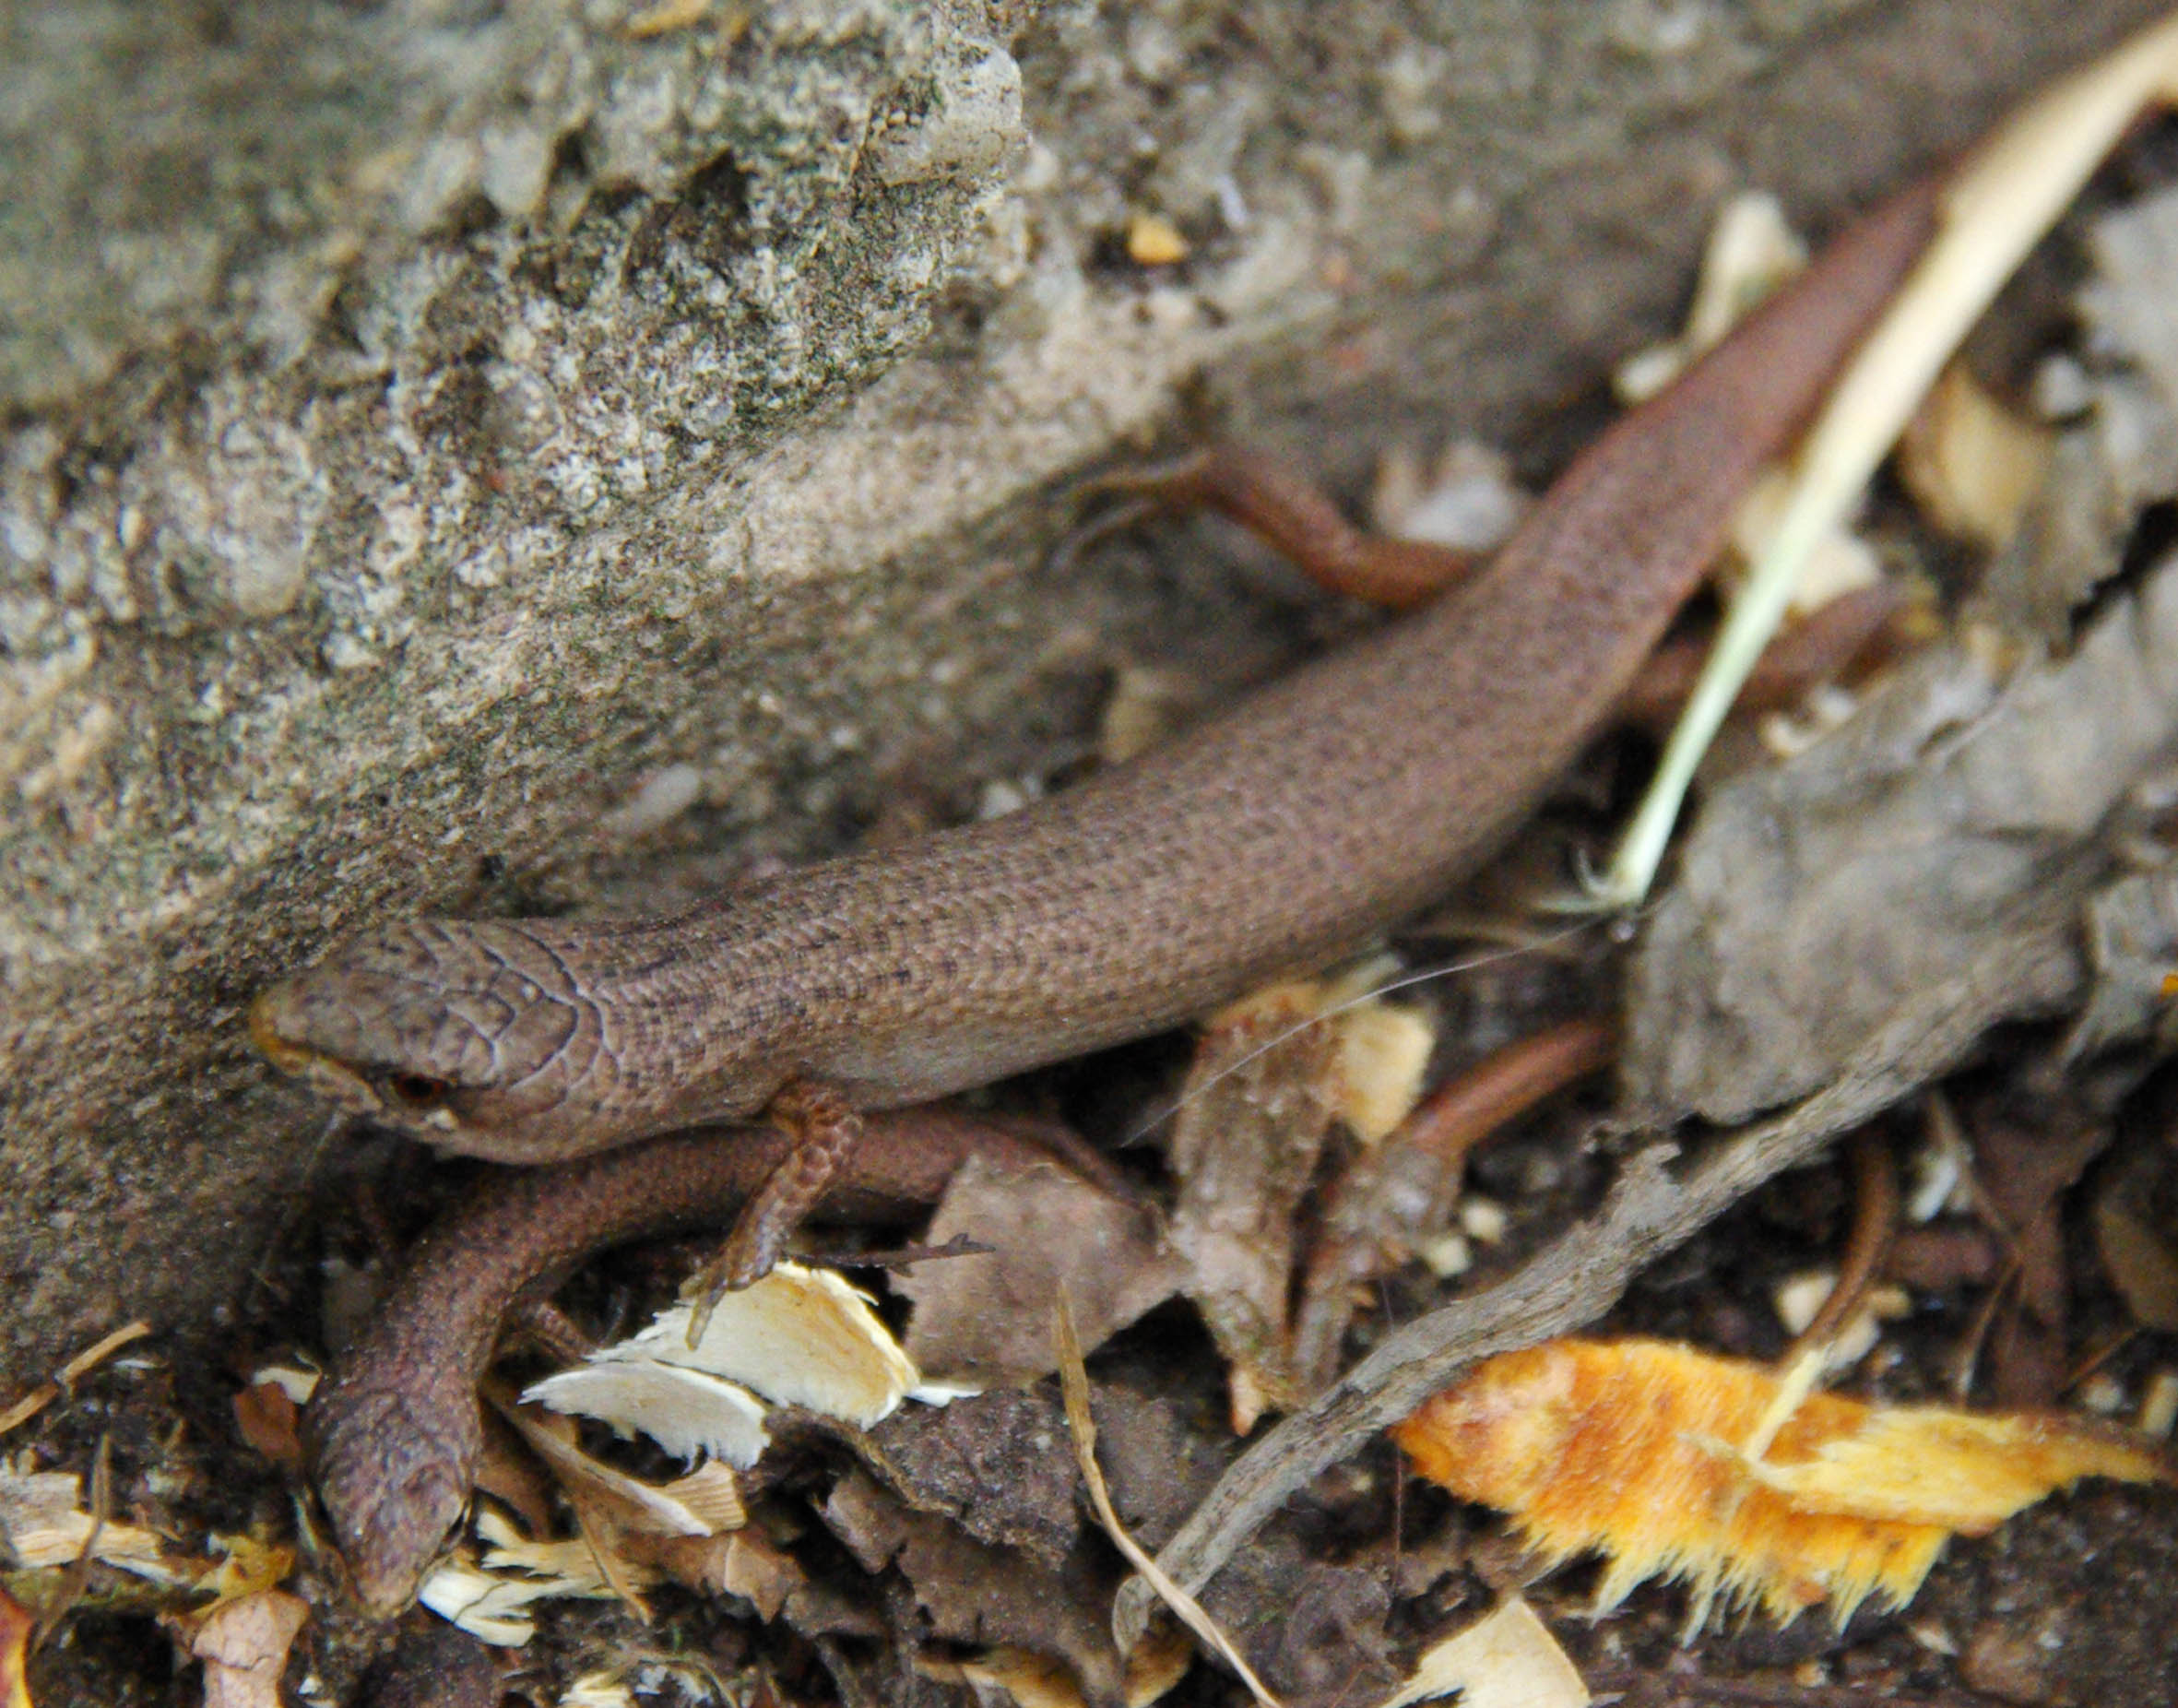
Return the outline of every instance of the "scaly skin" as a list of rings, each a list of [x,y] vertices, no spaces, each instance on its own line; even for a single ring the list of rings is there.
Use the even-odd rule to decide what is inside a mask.
[[[484,1445],[477,1390],[508,1309],[524,1291],[553,1279],[596,1250],[672,1228],[724,1221],[785,1157],[776,1135],[687,1133],[557,1168],[499,1176],[483,1183],[419,1242],[364,1335],[348,1350],[303,1413],[312,1477],[360,1603],[375,1617],[390,1618],[407,1605],[468,1502]],[[977,1119],[942,1109],[898,1110],[870,1121],[848,1167],[853,1184],[835,1186],[823,1207],[842,1219],[867,1220],[937,1200],[957,1167],[971,1154],[1011,1166],[1071,1159],[1066,1135],[1033,1123]]]
[[[1568,469],[1487,571],[1450,596],[1273,684],[1180,741],[1048,801],[996,821],[790,872],[664,921],[405,922],[363,934],[258,998],[250,1024],[266,1053],[344,1103],[447,1148],[505,1160],[560,1160],[689,1123],[756,1114],[791,1080],[825,1085],[859,1109],[921,1100],[1172,1026],[1280,971],[1325,961],[1440,894],[1486,853],[1599,727],[1717,550],[1751,476],[1789,440],[1919,252],[1933,222],[1934,188],[1923,186],[1873,214],[1665,393],[1621,420]]]

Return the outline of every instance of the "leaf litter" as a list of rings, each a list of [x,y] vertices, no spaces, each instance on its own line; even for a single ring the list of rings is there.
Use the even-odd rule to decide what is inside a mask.
[[[2156,270],[2177,216],[2164,196],[2094,222],[2089,351],[2039,385],[2043,419],[2029,422],[1983,387],[1954,395],[1914,479],[1998,554],[1966,629],[1876,684],[1844,727],[1784,765],[1717,784],[1638,956],[1624,1068],[1638,1109],[1657,1120],[1783,1113],[1674,1178],[1656,1151],[1635,1153],[1605,1203],[1587,1122],[1558,1110],[1515,1158],[1551,1161],[1553,1178],[1492,1177],[1508,1228],[1447,1318],[1417,1251],[1455,1209],[1466,1152],[1415,1191],[1353,1191],[1343,1239],[1375,1256],[1310,1293],[1322,1198],[1399,1150],[1395,1121],[1341,1103],[1344,1063],[1314,1041],[1263,1072],[1251,1094],[1304,1115],[1288,1127],[1201,1097],[1166,1150],[1178,1189],[1172,1220],[1062,1169],[961,1173],[929,1243],[966,1234],[993,1251],[917,1263],[894,1289],[915,1306],[905,1345],[865,1306],[847,1372],[784,1382],[671,1358],[668,1323],[532,1390],[593,1412],[633,1444],[539,1413],[519,1413],[521,1434],[550,1461],[574,1534],[544,1535],[541,1499],[479,1507],[474,1545],[434,1579],[427,1600],[509,1643],[551,1633],[553,1601],[587,1597],[682,1633],[707,1627],[678,1595],[727,1595],[778,1632],[794,1690],[872,1701],[911,1670],[1045,1708],[1213,1689],[1166,1632],[1126,1651],[1105,1623],[1121,1565],[1082,1524],[1080,1477],[1050,1390],[971,1389],[1048,1375],[1051,1303],[1075,1298],[1089,1348],[1129,1330],[1087,1375],[1075,1419],[1096,1414],[1115,1474],[1106,1518],[1163,1548],[1172,1580],[1199,1584],[1310,1456],[1320,1470],[1424,1397],[1393,1366],[1440,1370],[1505,1347],[1466,1379],[1470,1397],[1545,1357],[1510,1348],[1602,1314],[1643,1267],[1827,1139],[1958,1067],[1995,1024],[2080,1016],[2063,1038],[2031,1028],[2020,1060],[1983,1059],[1959,1092],[1965,1163],[1921,1257],[1952,1237],[1943,1320],[1985,1307],[1977,1392],[2017,1388],[2047,1405],[2072,1392],[2085,1334],[2122,1395],[2150,1388],[2171,1311],[2172,1126],[2141,1088],[2168,1034],[2178,913],[2159,836],[2172,797],[2159,769],[2178,744],[2178,566],[2148,566],[2112,587],[2141,507],[2176,492],[2173,324]],[[1296,1702],[1332,1701],[1420,1651],[1403,1702],[1457,1684],[1475,1702],[1547,1658],[1475,1663],[1443,1629],[1473,1622],[1494,1572],[1475,1513],[1420,1496],[1403,1516],[1386,1462],[1329,1475],[1205,1603],[1248,1581],[1242,1657]],[[1707,1373],[1687,1387],[1735,1397],[1661,1419],[1639,1475],[1670,1465],[1729,1487],[1721,1530],[1776,1509],[1862,1526],[1986,1530],[1995,1507],[1931,1509],[1931,1476],[1912,1473],[1905,1508],[1871,1512],[1873,1445],[1915,1425],[1974,1469],[1945,1486],[1985,1497],[2030,1460],[2036,1489],[2147,1452],[2074,1423],[2042,1427],[1808,1394],[1759,1453],[1746,1444],[1771,1376],[1676,1346],[1655,1353]],[[1770,1541],[1620,1550],[1783,1617],[1817,1602],[1902,1601],[1942,1542],[1908,1536],[1870,1573],[1854,1541],[1783,1545]],[[1669,1603],[1633,1589],[1627,1564],[1603,1579],[1631,1613],[1568,1643],[1589,1669],[1665,1667],[1645,1643]],[[1931,1677],[1895,1622],[1870,1645],[1808,1651],[1897,1684]],[[1497,984],[1500,1017],[1545,1027],[1578,1011],[1517,965]],[[1887,1326],[1863,1370],[1914,1398],[1927,1365],[1907,1325]],[[1297,1311],[1329,1300],[1332,1356],[1369,1355],[1320,1400],[1329,1368],[1296,1355]],[[1301,1409],[1195,1507],[1229,1445],[1216,1429]],[[62,1528],[107,1550],[156,1530],[80,1512],[70,1488]],[[244,1421],[268,1461],[285,1456],[294,1419],[266,1397]],[[2006,1663],[1987,1620],[1953,1644],[1985,1682]],[[1984,442],[2005,446],[2002,491],[1967,490]],[[1569,1554],[1611,1538],[1551,1520],[1545,1551]],[[2082,1279],[2077,1260],[2083,1177],[2101,1268]],[[1119,1371],[1154,1366],[1165,1400],[1130,1404]],[[628,1700],[627,1676],[594,1670],[583,1700]],[[1515,1631],[1527,1603],[1508,1600],[1476,1631]],[[2056,1701],[2088,1674],[2042,1674],[2038,1700]],[[2048,482],[2023,500],[2019,466],[2046,455]],[[1758,1205],[1709,1239],[1761,1237]],[[2060,1073],[2094,1068],[2068,1100],[2049,1095]],[[1474,1457],[1462,1454],[1454,1486],[1485,1494]],[[1668,1311],[1651,1289],[1628,1307],[1635,1321]],[[665,1423],[710,1407],[738,1425]],[[1961,1580],[2009,1555],[1965,1553]],[[1553,1581],[1533,1593],[1554,1612],[1570,1596]],[[1517,1041],[1483,1031],[1472,1056]]]

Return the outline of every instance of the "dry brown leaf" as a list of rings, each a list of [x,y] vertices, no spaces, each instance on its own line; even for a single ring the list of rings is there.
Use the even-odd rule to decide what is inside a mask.
[[[766,1623],[778,1618],[789,1596],[808,1582],[799,1563],[755,1531],[744,1528],[709,1537],[631,1538],[629,1551],[658,1568],[668,1576],[702,1595],[733,1595],[748,1601]]]
[[[1284,1408],[1299,1397],[1292,1377],[1287,1317],[1296,1251],[1296,1218],[1335,1119],[1341,1048],[1337,1032],[1325,1017],[1326,988],[1318,981],[1293,980],[1266,988],[1221,1012],[1208,1022],[1179,1097],[1167,1157],[1181,1184],[1171,1222],[1170,1243],[1189,1266],[1184,1290],[1200,1311],[1227,1366],[1233,1428],[1245,1434],[1263,1406]]]
[[[1124,1708],[1149,1708],[1175,1688],[1192,1667],[1196,1651],[1190,1637],[1184,1628],[1175,1625],[1154,1629],[1127,1655],[1123,1700]]]
[[[2094,1206],[2093,1223],[2098,1250],[2106,1275],[2124,1299],[2137,1323],[2162,1333],[2178,1333],[2178,1251],[2110,1191],[2101,1193]]]
[[[1364,995],[1384,979],[1379,962],[1337,980],[1290,980],[1268,987],[1226,1008],[1208,1024],[1180,1097],[1168,1156],[1183,1185],[1172,1219],[1171,1242],[1190,1266],[1186,1290],[1202,1314],[1228,1366],[1233,1428],[1246,1434],[1262,1410],[1288,1408],[1303,1395],[1293,1365],[1289,1320],[1300,1213],[1334,1124],[1341,1123],[1367,1145],[1377,1145],[1412,1113],[1434,1042],[1434,1030],[1418,1012]]]
[[[237,1426],[247,1446],[282,1470],[300,1475],[302,1468],[302,1452],[299,1434],[300,1408],[278,1383],[257,1381],[236,1393],[232,1405]]]
[[[204,1708],[281,1708],[279,1682],[292,1643],[309,1612],[308,1603],[284,1591],[268,1588],[225,1601],[192,1622],[191,1652],[205,1666]]]
[[[1052,1354],[1047,1327],[1054,1298],[1062,1286],[1076,1302],[1085,1340],[1094,1346],[1171,1296],[1181,1279],[1181,1264],[1164,1246],[1146,1211],[1059,1167],[1037,1162],[1019,1166],[974,1156],[955,1173],[925,1239],[935,1247],[963,1237],[989,1248],[986,1252],[918,1263],[895,1284],[917,1306],[906,1345],[909,1358],[929,1380],[980,1387],[1030,1381],[1051,1372]]]
[[[917,1670],[931,1678],[958,1684],[1001,1690],[1020,1708],[1088,1708],[1078,1681],[1060,1661],[1031,1650],[1003,1645],[991,1648],[979,1656],[953,1663],[918,1657]]]
[[[1689,1621],[1699,1627],[1713,1603],[1759,1605],[1782,1622],[1828,1599],[1841,1625],[1870,1595],[1895,1608],[1911,1600],[1950,1533],[1982,1534],[2024,1506],[2085,1476],[2172,1481],[2171,1463],[2149,1443],[2065,1417],[1983,1416],[1932,1407],[1878,1408],[1828,1394],[1810,1394],[1780,1426],[1758,1462],[1745,1453],[1773,1411],[1780,1385],[1771,1368],[1656,1341],[1557,1341],[1487,1360],[1392,1431],[1420,1472],[1461,1496],[1508,1511],[1522,1536],[1552,1564],[1594,1549],[1612,1560],[1596,1595],[1606,1609],[1651,1575],[1688,1581],[1695,1595]]]
[[[1979,1195],[2005,1239],[2010,1279],[1990,1322],[1986,1345],[1988,1391],[1997,1404],[2015,1407],[2054,1406],[2068,1381],[2070,1292],[2061,1215],[2064,1196],[2109,1142],[2106,1120],[2068,1095],[2006,1098],[1992,1096],[1979,1099],[1968,1114]]]
[[[1460,1691],[1461,1708],[1586,1708],[1592,1699],[1578,1670],[1525,1600],[1516,1595],[1464,1630],[1435,1644],[1419,1657],[1409,1681],[1379,1707],[1398,1708]]]

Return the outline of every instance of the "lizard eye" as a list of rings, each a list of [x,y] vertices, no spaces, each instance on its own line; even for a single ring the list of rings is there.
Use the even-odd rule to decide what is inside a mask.
[[[385,1073],[380,1082],[383,1090],[396,1102],[411,1110],[426,1111],[441,1106],[453,1088],[448,1082],[408,1070]]]

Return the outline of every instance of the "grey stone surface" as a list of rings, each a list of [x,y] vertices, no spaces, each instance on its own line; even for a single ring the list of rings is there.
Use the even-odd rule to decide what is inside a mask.
[[[793,0],[765,6],[437,3],[167,7],[15,2],[0,28],[0,1393],[63,1349],[136,1313],[182,1331],[232,1311],[280,1226],[329,1171],[321,1110],[266,1080],[237,1026],[250,990],[342,931],[391,911],[634,903],[840,841],[917,801],[962,812],[982,780],[1041,772],[1077,751],[1106,671],[1129,658],[1175,659],[1223,692],[1337,623],[1269,573],[1230,574],[1198,530],[1052,572],[1070,479],[1185,422],[1281,445],[1349,484],[1379,450],[1481,431],[1546,466],[1565,446],[1545,416],[1669,313],[1708,211],[1727,190],[1759,181],[1820,224],[1973,134],[2009,98],[2155,9],[2142,0],[1847,0],[1063,4]],[[1160,272],[1126,260],[1128,218],[1154,211],[1178,223],[1191,255]]]

